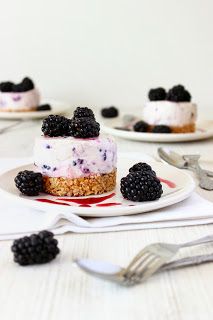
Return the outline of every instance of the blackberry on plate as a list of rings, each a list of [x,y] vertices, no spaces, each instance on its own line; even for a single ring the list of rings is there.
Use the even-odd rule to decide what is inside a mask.
[[[101,111],[101,115],[106,118],[110,118],[117,117],[119,113],[118,109],[116,107],[112,106],[111,107],[107,107],[102,109]]]
[[[154,175],[146,172],[143,173],[142,171],[138,171],[136,172],[130,172],[127,176],[122,178],[121,181],[120,186],[120,190],[124,198],[128,200],[140,202],[145,201],[153,201],[160,198],[163,192],[162,187],[162,186],[159,179]]]
[[[42,104],[44,105],[40,105],[35,109],[38,111],[46,111],[51,110],[51,106],[48,104]]]
[[[151,166],[146,163],[140,162],[132,166],[129,170],[129,172],[135,172],[140,171],[148,173],[153,174],[156,176],[156,173],[153,171]]]
[[[95,120],[95,117],[93,111],[87,107],[77,107],[75,111],[74,110],[73,118],[79,118],[86,117],[91,118]]]
[[[73,118],[70,122],[70,126],[69,124],[70,130],[70,135],[71,135],[76,138],[91,138],[99,136],[100,127],[99,123],[94,120],[94,119],[88,117],[85,117],[81,118]]]
[[[37,196],[43,189],[43,183],[42,174],[27,170],[23,170],[25,171],[20,171],[14,179],[16,187],[20,190],[20,192],[26,195],[31,196]]]
[[[147,132],[149,127],[149,125],[145,122],[141,120],[141,121],[136,122],[133,127],[133,130],[137,132]]]
[[[159,88],[151,89],[150,90],[148,94],[149,100],[151,101],[155,101],[166,100],[166,92],[164,88],[160,87]]]
[[[54,233],[47,231],[42,231],[37,234],[34,234],[20,238],[14,241],[11,250],[14,255],[14,261],[20,265],[24,266],[36,264],[41,264],[49,262],[56,258],[56,257],[60,251],[58,247],[58,241],[54,237]]]
[[[24,92],[34,89],[34,84],[32,80],[30,78],[26,77],[22,80],[21,84],[22,88],[23,93]]]
[[[191,100],[191,96],[189,92],[181,85],[177,85],[170,89],[167,94],[167,97],[166,97],[168,101],[179,102],[190,102]]]
[[[153,127],[151,131],[153,133],[163,133],[161,134],[165,133],[163,134],[167,133],[171,133],[172,131],[170,127],[165,125],[157,125]]]
[[[0,91],[3,92],[11,92],[13,87],[13,83],[9,81],[5,82],[1,82],[0,85]]]
[[[48,117],[43,120],[42,127],[41,129],[45,136],[55,137],[62,136],[66,136],[70,135],[69,132],[69,127],[70,119],[63,117],[65,116],[53,115],[49,115]]]

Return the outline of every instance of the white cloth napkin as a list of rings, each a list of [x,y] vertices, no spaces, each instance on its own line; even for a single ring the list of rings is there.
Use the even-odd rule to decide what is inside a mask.
[[[27,234],[41,230],[47,229],[51,230],[56,234],[63,234],[67,232],[83,233],[104,232],[131,230],[154,228],[162,228],[182,226],[205,224],[213,223],[213,204],[194,193],[190,198],[178,204],[150,213],[125,216],[101,218],[81,218],[72,213],[66,216],[58,210],[52,210],[45,212],[23,206],[16,203],[8,203],[1,195],[0,202],[0,240],[14,239]],[[21,165],[25,163],[29,163],[33,160],[29,158],[16,159],[0,159],[0,171],[2,172],[15,166]]]

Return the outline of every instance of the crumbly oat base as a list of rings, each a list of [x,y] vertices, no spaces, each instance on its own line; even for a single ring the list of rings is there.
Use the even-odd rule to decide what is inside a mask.
[[[50,194],[57,196],[85,196],[101,194],[107,192],[111,191],[115,188],[116,182],[116,170],[115,170],[108,174],[97,175],[86,177],[71,179],[72,178],[55,177],[51,177],[43,176],[44,186],[44,191]]]
[[[170,126],[170,127],[172,131],[172,133],[190,133],[195,132],[196,128],[196,127],[195,123],[190,123],[192,124],[188,124],[181,127],[177,126]],[[150,131],[151,131],[154,126],[150,126]]]
[[[195,132],[196,127],[194,123],[191,123],[193,124],[189,124],[181,127],[171,127],[172,133],[188,133]]]
[[[27,112],[36,111],[37,109],[37,107],[27,108],[28,107],[24,107],[20,109],[7,108],[3,109],[0,108],[0,112]]]

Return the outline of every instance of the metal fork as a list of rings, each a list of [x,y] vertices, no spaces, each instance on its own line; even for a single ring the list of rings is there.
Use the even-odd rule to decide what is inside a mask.
[[[213,241],[213,235],[199,239],[181,244],[158,243],[147,246],[137,254],[127,267],[122,271],[123,272],[119,275],[123,277],[123,284],[128,286],[140,283],[148,278],[158,270],[162,266],[173,258],[176,253],[182,248],[187,247],[194,246]]]
[[[191,155],[187,156],[187,155],[182,156],[173,151],[170,150],[169,152],[167,151],[163,148],[158,148],[158,154],[160,158],[167,162],[171,165],[175,166],[181,169],[187,169],[193,171],[197,176],[199,181],[199,185],[202,189],[209,190],[213,190],[213,180],[208,177],[209,176],[213,176],[211,171],[204,170],[200,167],[198,162],[199,156],[195,155]]]

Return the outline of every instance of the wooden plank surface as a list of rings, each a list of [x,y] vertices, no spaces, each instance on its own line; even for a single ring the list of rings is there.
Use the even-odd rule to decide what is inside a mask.
[[[60,256],[50,264],[33,267],[20,267],[12,262],[12,255],[10,251],[11,241],[0,241],[0,319],[5,320],[45,320],[72,319],[76,320],[89,319],[126,319],[175,320],[190,319],[197,320],[213,319],[213,264],[207,264],[202,266],[164,273],[154,277],[142,285],[128,289],[90,277],[79,270],[72,264],[72,260],[78,257],[90,257],[112,261],[124,266],[134,254],[144,246],[152,242],[160,241],[177,242],[182,242],[213,233],[213,225],[123,232],[99,234],[68,234],[58,237],[61,250]],[[0,136],[0,157],[20,157],[32,155],[34,137],[40,133],[40,121],[30,121],[20,125],[19,129],[15,129]],[[206,141],[168,145],[180,152],[191,153],[199,151],[202,156],[202,163],[205,167],[213,170],[213,139]],[[138,151],[156,156],[157,143],[142,143],[118,139],[119,151],[127,151]],[[212,252],[213,246],[209,245],[195,249],[186,249],[185,253],[203,253]],[[213,201],[213,192],[201,191],[197,189],[199,193],[206,198]],[[9,123],[1,121],[0,128]]]

